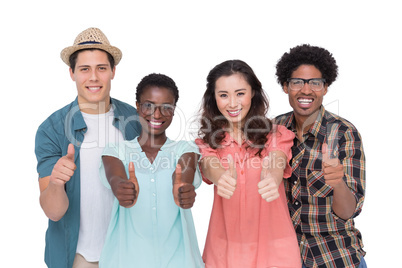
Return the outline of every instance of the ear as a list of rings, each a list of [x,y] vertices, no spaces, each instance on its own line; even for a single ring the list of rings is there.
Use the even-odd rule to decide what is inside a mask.
[[[139,104],[140,103],[136,102],[136,108],[138,113],[140,106],[139,108]]]
[[[289,94],[288,87],[287,83],[285,83],[287,82],[283,83],[283,91],[287,94]]]
[[[326,83],[323,90],[323,96],[325,96],[327,94],[328,90],[328,84]]]
[[[72,69],[70,66],[69,71],[71,79],[75,82],[75,77]]]
[[[111,79],[113,80],[115,75],[116,66],[114,66],[112,71],[112,75]]]

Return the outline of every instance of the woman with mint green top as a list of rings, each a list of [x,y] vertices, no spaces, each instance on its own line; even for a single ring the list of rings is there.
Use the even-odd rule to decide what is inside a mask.
[[[101,180],[105,186],[111,188],[116,198],[114,202],[111,219],[100,261],[100,267],[104,268],[115,267],[142,267],[147,268],[176,267],[204,267],[198,246],[192,215],[190,209],[195,201],[195,188],[201,184],[201,178],[198,171],[196,172],[199,153],[197,146],[193,142],[181,141],[175,142],[166,137],[165,131],[172,121],[174,110],[178,97],[178,90],[173,80],[166,76],[159,74],[152,74],[143,78],[137,88],[137,106],[142,127],[141,135],[132,141],[120,142],[118,146],[110,145],[106,147],[103,153],[101,169]]]

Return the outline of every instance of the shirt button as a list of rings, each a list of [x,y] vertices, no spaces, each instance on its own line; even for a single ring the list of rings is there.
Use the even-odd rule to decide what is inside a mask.
[[[241,175],[245,174],[244,173],[243,169],[241,172]]]
[[[297,184],[297,180],[294,180],[293,183],[294,184],[296,185]]]
[[[295,205],[298,206],[299,204],[298,200],[297,202],[296,200]]]
[[[154,182],[156,181],[153,179],[151,179],[152,184]]]
[[[152,210],[156,210],[156,207],[152,207]]]
[[[151,194],[155,197],[156,195],[156,193]]]

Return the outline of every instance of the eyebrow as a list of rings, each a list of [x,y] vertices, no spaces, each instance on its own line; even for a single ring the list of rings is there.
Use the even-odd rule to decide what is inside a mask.
[[[110,64],[97,64],[96,67],[106,67],[110,66]],[[91,65],[84,64],[83,65],[79,65],[76,67],[91,67]]]
[[[142,104],[146,103],[157,104],[155,102],[148,100],[144,100],[146,101],[140,102]],[[176,104],[172,104],[168,102],[165,102],[160,104],[161,105],[166,105],[164,104],[170,105],[174,105]]]
[[[236,88],[235,93],[241,91],[246,91],[246,89],[242,88],[241,89],[237,89]],[[218,93],[222,93],[223,92],[224,93],[229,91],[227,90],[220,90],[216,92]]]

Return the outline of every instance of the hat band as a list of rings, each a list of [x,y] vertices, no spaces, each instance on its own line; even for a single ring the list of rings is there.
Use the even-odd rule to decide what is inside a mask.
[[[101,42],[91,41],[85,41],[87,42],[82,42],[77,45],[95,44],[103,44]]]

